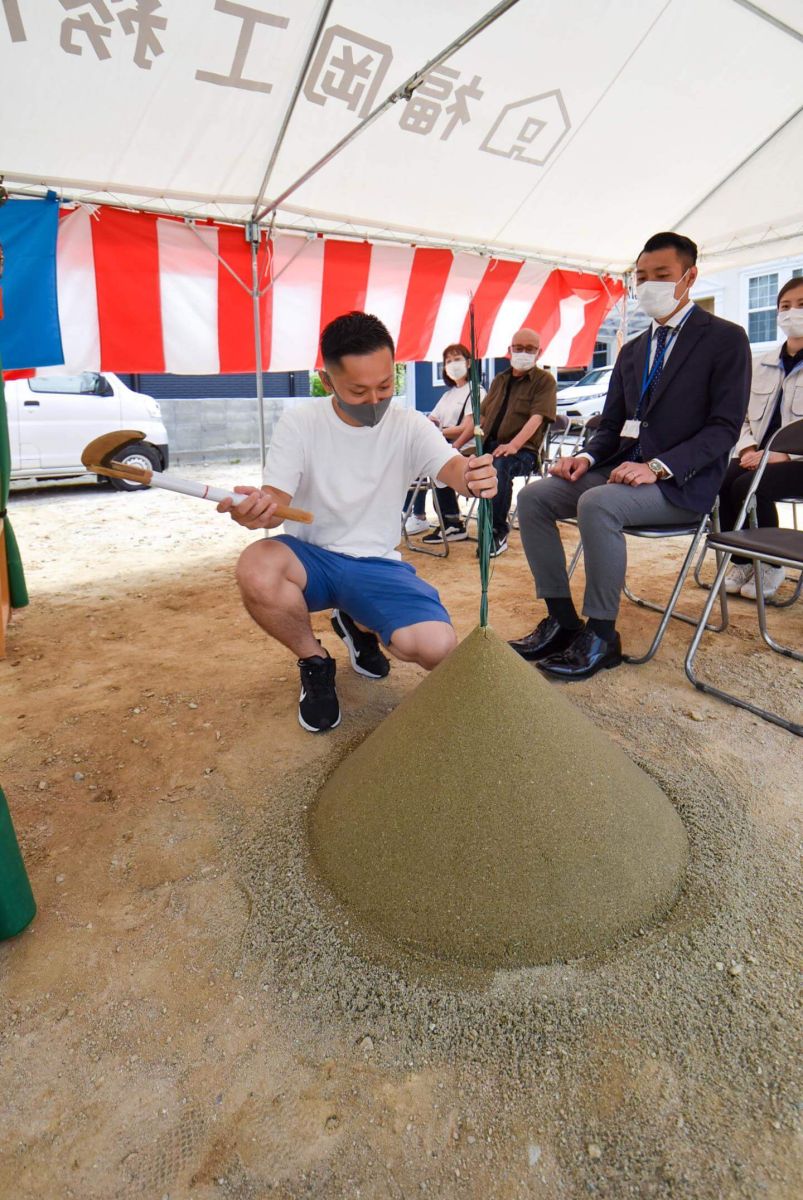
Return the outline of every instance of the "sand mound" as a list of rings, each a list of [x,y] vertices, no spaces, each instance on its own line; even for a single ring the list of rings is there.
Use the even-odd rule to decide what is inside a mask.
[[[493,631],[477,629],[336,769],[323,788],[309,820],[312,852],[321,874],[337,897],[375,930],[411,950],[443,960],[485,967],[532,965],[598,951],[667,913],[679,894],[687,859],[687,838],[679,817],[658,786],[533,667],[522,661]]]

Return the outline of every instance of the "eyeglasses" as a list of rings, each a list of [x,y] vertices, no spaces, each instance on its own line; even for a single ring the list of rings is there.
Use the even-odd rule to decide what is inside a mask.
[[[525,345],[519,344],[512,344],[510,348],[513,353],[538,353],[541,348],[537,345],[529,344]]]

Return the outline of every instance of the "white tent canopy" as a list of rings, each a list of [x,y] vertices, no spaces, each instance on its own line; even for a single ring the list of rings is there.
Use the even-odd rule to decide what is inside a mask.
[[[7,188],[34,195],[49,187],[73,199],[245,222],[256,212],[280,229],[430,244],[541,260],[593,271],[624,271],[649,232],[677,227],[696,240],[711,268],[803,251],[801,0],[524,0],[496,6],[501,11],[421,80],[420,71],[490,12],[490,0],[157,0],[144,4],[91,0],[74,7],[5,0],[0,10],[0,72],[6,96],[0,167]],[[415,89],[360,127],[385,99],[418,74]],[[336,143],[357,133],[300,186],[294,186]]]

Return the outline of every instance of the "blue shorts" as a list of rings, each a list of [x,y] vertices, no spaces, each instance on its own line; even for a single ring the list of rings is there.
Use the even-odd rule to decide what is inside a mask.
[[[359,624],[377,633],[384,644],[388,646],[395,630],[426,621],[451,622],[435,588],[417,576],[414,568],[404,561],[377,557],[352,557],[304,542],[292,535],[279,535],[274,539],[287,545],[303,566],[308,577],[304,597],[310,613],[330,608],[342,609]]]

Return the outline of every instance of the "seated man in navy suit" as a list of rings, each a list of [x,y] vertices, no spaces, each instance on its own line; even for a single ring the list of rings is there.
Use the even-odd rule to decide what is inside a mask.
[[[539,597],[545,601],[548,614],[531,634],[510,643],[516,651],[552,676],[571,680],[586,677],[622,662],[621,642],[615,626],[626,569],[625,526],[691,523],[710,510],[719,491],[746,412],[750,389],[751,359],[747,335],[741,327],[707,313],[688,298],[697,275],[697,246],[689,239],[674,233],[658,233],[647,241],[636,262],[636,289],[640,305],[652,319],[649,329],[623,347],[614,367],[598,431],[582,455],[559,458],[546,479],[533,482],[519,492],[518,513],[522,541]],[[586,579],[582,621],[572,601],[564,554],[556,520],[576,516],[583,543]]]

